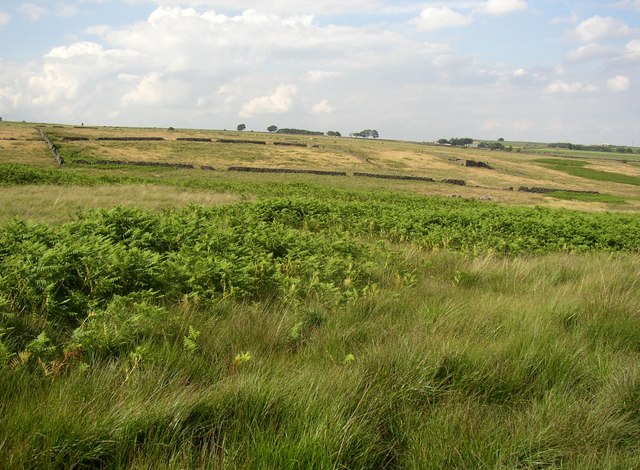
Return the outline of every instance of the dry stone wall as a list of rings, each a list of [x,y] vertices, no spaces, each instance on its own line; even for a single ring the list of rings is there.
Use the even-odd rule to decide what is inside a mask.
[[[57,147],[51,140],[41,127],[36,128],[47,145],[52,155],[59,165],[64,165],[64,158],[60,154]]]
[[[521,186],[517,191],[523,192],[543,194],[555,192],[562,192],[584,194],[601,194],[597,191],[584,190],[566,189],[552,188],[540,187],[529,187]]]
[[[280,146],[285,146],[298,147],[307,148],[307,144],[302,143],[284,142],[274,142],[273,145]]]
[[[232,166],[233,167],[228,167],[228,171],[248,172],[269,173],[285,173],[308,174],[322,175],[335,176],[347,176],[347,172],[332,171],[299,169],[279,168],[246,167]]]
[[[157,141],[164,141],[165,139],[161,137],[138,137],[133,136],[129,137],[99,137],[94,140],[101,141]]]
[[[457,179],[442,179],[441,182],[444,183],[448,184],[464,186],[466,185],[466,181]]]
[[[74,160],[73,163],[76,164],[99,165],[131,165],[135,166],[158,167],[170,168],[185,169],[195,169],[194,165],[190,164],[180,163],[148,162],[149,161],[131,161],[109,160],[99,160],[95,161],[81,160]]]
[[[249,144],[266,145],[266,141],[251,140],[233,139],[218,139],[217,143],[218,142],[220,143],[241,144]]]
[[[354,176],[359,177],[366,177],[383,179],[404,180],[419,181],[432,182],[436,181],[433,178],[416,176],[402,175],[377,174],[360,172],[354,172]]]

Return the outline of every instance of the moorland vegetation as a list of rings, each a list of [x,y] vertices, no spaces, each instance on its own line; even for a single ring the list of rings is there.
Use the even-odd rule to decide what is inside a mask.
[[[270,145],[282,135],[264,134],[265,146],[213,142],[238,135],[174,130],[170,136],[155,130],[46,128],[66,164],[59,167],[34,127],[2,123],[0,134],[16,138],[0,145],[0,242],[0,467],[18,468],[633,468],[640,459],[640,318],[640,216],[637,210],[638,189],[632,180],[612,180],[574,169],[634,175],[631,164],[608,160],[572,165],[542,161],[537,155],[445,148],[420,144],[310,136],[307,148]],[[350,176],[229,172],[223,168],[234,163],[346,170]],[[470,184],[454,187],[437,181],[354,178],[351,172],[362,169],[372,173],[463,178]],[[193,168],[91,164],[116,154],[121,161],[193,162]],[[546,194],[522,193],[504,187],[521,182],[560,190]],[[449,160],[470,157],[490,161],[494,170],[462,167]],[[98,141],[94,138],[135,136],[164,137],[165,141]],[[89,140],[62,140],[82,132]],[[585,187],[594,193],[562,192]]]

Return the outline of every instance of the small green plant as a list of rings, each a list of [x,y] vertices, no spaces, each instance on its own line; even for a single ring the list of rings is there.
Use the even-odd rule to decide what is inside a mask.
[[[345,365],[349,365],[355,362],[356,359],[354,355],[350,353],[344,356],[343,363]]]
[[[197,339],[200,336],[201,332],[197,330],[192,326],[189,326],[189,334],[183,338],[183,349],[188,352],[191,353],[195,352],[198,348]]]
[[[42,360],[49,360],[54,354],[57,348],[52,343],[45,332],[43,331],[33,340],[27,345],[25,351],[31,355],[31,357],[35,357]]]
[[[233,367],[238,367],[249,362],[253,359],[253,357],[251,353],[247,351],[247,352],[238,353],[234,358],[233,363]]]
[[[453,276],[453,284],[457,287],[472,287],[478,284],[480,280],[480,274],[476,273],[461,271],[456,271]]]
[[[125,362],[125,382],[129,380],[134,371],[138,369],[143,361],[148,351],[147,347],[143,345],[138,345],[134,351],[130,352]]]
[[[300,340],[305,326],[305,322],[301,321],[293,325],[290,329],[288,333],[289,340],[296,341]]]

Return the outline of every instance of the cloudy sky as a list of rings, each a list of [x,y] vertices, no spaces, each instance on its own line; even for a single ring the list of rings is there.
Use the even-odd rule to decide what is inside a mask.
[[[395,0],[35,0],[31,1],[1,0],[0,5],[0,114],[4,119],[86,124],[233,129],[240,123],[260,132],[270,125],[326,131],[337,130],[344,134],[375,127],[382,137],[423,141],[460,136],[491,139],[554,141],[640,145],[640,0]]]

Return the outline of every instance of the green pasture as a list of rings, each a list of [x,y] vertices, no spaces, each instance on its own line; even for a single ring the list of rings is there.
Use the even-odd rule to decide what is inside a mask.
[[[620,153],[614,151],[610,152],[583,150],[564,149],[549,147],[525,147],[527,153],[537,153],[545,155],[567,158],[589,159],[600,160],[606,160],[622,162],[640,162],[640,155],[638,154],[636,148],[636,153]]]
[[[576,160],[554,159],[541,159],[536,161],[549,168],[564,172],[571,175],[593,180],[633,185],[640,186],[640,177],[620,173],[616,173],[605,171],[595,170],[587,167],[588,162]]]

